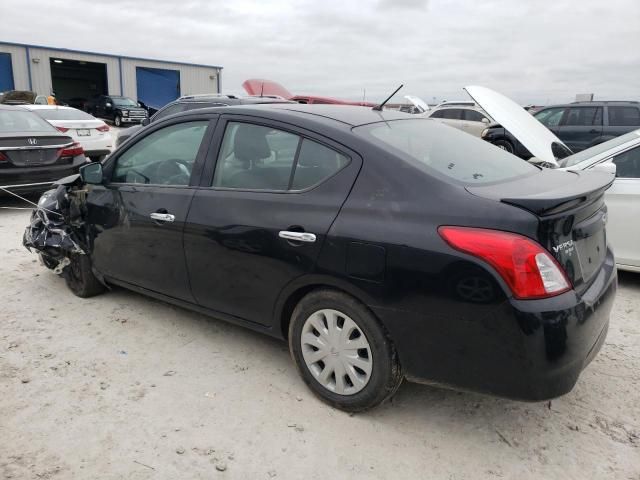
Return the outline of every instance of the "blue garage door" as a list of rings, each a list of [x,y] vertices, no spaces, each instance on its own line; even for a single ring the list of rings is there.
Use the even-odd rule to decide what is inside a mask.
[[[180,96],[180,72],[175,70],[171,70],[141,67],[136,67],[137,94],[138,96],[137,100],[142,102],[148,107],[159,109]]]
[[[12,65],[11,58],[11,54],[7,53],[0,53],[0,92],[14,89],[14,83]]]

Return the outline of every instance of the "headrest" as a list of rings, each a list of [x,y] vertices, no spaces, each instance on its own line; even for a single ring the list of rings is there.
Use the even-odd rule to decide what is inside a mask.
[[[243,161],[253,161],[270,157],[271,151],[265,135],[267,129],[264,127],[244,124],[240,124],[237,128],[234,139],[234,155],[236,159]]]

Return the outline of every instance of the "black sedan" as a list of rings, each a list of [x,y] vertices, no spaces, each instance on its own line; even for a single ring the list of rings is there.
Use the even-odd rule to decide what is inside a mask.
[[[40,192],[49,189],[52,183],[60,178],[77,172],[79,167],[87,162],[81,145],[68,136],[63,134],[36,114],[21,107],[0,105],[0,187],[10,187],[10,191],[17,193]],[[0,196],[7,193],[0,190]]]
[[[306,384],[327,403],[350,412],[377,406],[395,392],[403,378],[530,401],[553,398],[570,391],[604,341],[617,284],[614,258],[606,242],[604,192],[614,179],[608,174],[541,170],[464,133],[428,119],[362,107],[283,104],[200,109],[176,115],[148,126],[102,163],[83,166],[80,179],[70,178],[43,197],[25,234],[24,244],[43,253],[46,265],[62,273],[72,291],[83,298],[103,292],[106,286],[117,285],[288,340],[292,358]],[[45,208],[61,215],[51,222],[42,214]]]

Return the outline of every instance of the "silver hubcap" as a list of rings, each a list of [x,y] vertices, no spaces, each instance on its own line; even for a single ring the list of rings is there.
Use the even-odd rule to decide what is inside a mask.
[[[303,358],[308,369],[321,385],[332,392],[343,395],[352,395],[363,389],[369,382],[372,370],[372,359],[370,346],[363,332],[351,318],[341,312],[330,309],[323,309],[314,313],[306,320],[302,330],[301,343]]]

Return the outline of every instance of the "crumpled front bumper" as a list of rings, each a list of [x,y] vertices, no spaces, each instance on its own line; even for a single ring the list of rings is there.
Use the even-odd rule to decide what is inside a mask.
[[[40,253],[44,264],[57,273],[61,273],[63,268],[69,263],[69,257],[74,254],[86,254],[84,231],[84,224],[82,212],[83,204],[82,194],[78,195],[77,190],[73,193],[73,186],[63,184],[54,189],[44,192],[38,202],[38,208],[33,210],[29,224],[26,228],[23,237],[23,245],[30,251],[34,250]]]

